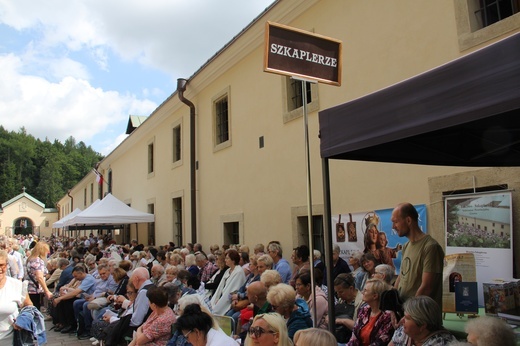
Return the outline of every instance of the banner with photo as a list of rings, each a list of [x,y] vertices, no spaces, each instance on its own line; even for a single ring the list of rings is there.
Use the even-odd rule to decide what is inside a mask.
[[[400,238],[392,228],[391,216],[393,208],[365,212],[351,213],[346,213],[332,216],[332,227],[335,232],[333,235],[333,244],[339,246],[341,251],[340,255],[348,264],[350,255],[357,251],[364,252],[368,247],[379,253],[382,261],[392,266],[396,269],[396,274],[399,274],[401,262],[401,251],[402,247],[408,240],[406,237]],[[423,203],[422,205],[414,205],[419,215],[419,226],[423,232],[427,233],[427,224],[426,207]]]
[[[483,283],[489,282],[495,279],[509,279],[513,278],[512,225],[512,200],[510,192],[502,192],[498,193],[486,193],[445,198],[446,251],[446,255],[453,254],[471,253],[475,255],[476,277],[478,285],[478,303],[480,307],[484,306]]]

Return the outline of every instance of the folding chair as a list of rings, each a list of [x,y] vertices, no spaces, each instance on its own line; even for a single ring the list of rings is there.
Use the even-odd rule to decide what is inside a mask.
[[[217,322],[222,330],[229,336],[232,336],[236,334],[236,327],[234,319],[232,317],[223,315],[213,315],[213,317]]]

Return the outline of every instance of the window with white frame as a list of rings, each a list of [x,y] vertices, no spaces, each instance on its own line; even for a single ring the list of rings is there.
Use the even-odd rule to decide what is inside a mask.
[[[227,87],[212,99],[213,123],[213,133],[214,151],[218,151],[231,145],[231,123],[230,92],[230,88]]]
[[[172,129],[172,139],[173,147],[172,145],[173,153],[172,162],[175,163],[181,160],[181,125],[179,124]]]
[[[149,175],[153,173],[154,173],[154,143],[152,142],[148,144],[147,152],[148,156],[147,155],[148,161],[148,170],[147,170]]]
[[[183,218],[182,201],[182,197],[172,198],[172,205],[173,227],[173,240],[176,245],[181,246],[183,243],[182,231],[183,227]]]
[[[215,126],[216,144],[220,144],[227,141],[229,138],[229,121],[228,104],[228,100],[226,96],[215,102]]]
[[[224,234],[224,244],[240,244],[240,233],[239,222],[226,222],[223,224]]]
[[[155,245],[156,241],[155,234],[155,222],[151,222],[149,223],[148,224],[148,245]],[[155,205],[153,204],[148,204],[148,213],[153,214],[155,214]]]

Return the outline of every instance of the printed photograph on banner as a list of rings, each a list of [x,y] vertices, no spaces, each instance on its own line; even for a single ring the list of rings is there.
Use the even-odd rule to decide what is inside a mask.
[[[513,278],[513,265],[512,236],[513,232],[512,215],[512,201],[511,192],[496,192],[450,197],[445,199],[446,254],[446,255],[470,253],[475,256],[476,274],[476,280],[478,284],[478,305],[482,308],[485,304],[484,293],[484,286],[497,280],[507,281]],[[461,281],[467,281],[463,276]]]
[[[481,195],[450,199],[446,200],[447,222],[447,246],[465,247],[496,248],[511,248],[511,215],[510,194],[495,194],[493,195]]]
[[[372,253],[379,263],[383,264],[387,264],[395,268],[397,274],[399,274],[401,262],[401,251],[404,244],[409,240],[405,237],[401,238],[397,234],[392,228],[391,215],[393,208],[353,213],[346,212],[332,216],[332,227],[337,231],[333,238],[334,244],[339,246],[341,251],[340,256],[348,262],[351,255],[359,251],[363,253]],[[425,205],[416,205],[415,207],[419,214],[419,225],[423,232],[427,233],[427,229],[426,209]]]

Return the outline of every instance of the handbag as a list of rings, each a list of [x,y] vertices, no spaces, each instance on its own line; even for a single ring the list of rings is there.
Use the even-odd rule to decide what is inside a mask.
[[[102,308],[108,305],[108,301],[106,297],[99,297],[94,299],[87,304],[87,308],[90,310],[97,310]]]
[[[344,303],[340,303],[335,306],[335,312],[336,318],[346,318],[353,319],[355,309],[354,305]],[[352,331],[343,324],[335,324],[335,333],[338,343],[346,343],[351,339]]]

